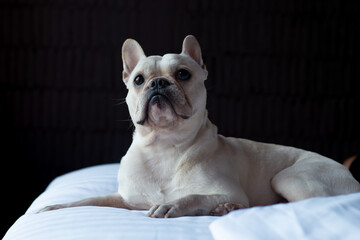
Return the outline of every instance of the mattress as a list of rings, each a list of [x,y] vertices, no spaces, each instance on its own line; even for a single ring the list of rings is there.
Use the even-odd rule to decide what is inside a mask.
[[[36,214],[38,210],[48,205],[74,201],[89,197],[103,195],[116,192],[117,188],[117,171],[120,164],[106,164],[78,170],[56,178],[48,187],[32,204],[23,216],[17,220],[5,235],[4,240],[38,240],[99,239],[103,240],[128,239],[132,240],[145,239],[184,239],[188,240],[203,239],[230,239],[356,239],[360,239],[360,193],[334,197],[310,199],[294,203],[276,205],[238,210],[222,217],[205,216],[195,217],[184,217],[169,219],[162,219],[150,218],[146,216],[146,211],[137,211],[105,207],[93,207],[89,206],[63,209]]]

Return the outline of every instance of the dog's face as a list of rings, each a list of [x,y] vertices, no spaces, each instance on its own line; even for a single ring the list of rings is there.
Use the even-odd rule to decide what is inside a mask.
[[[125,41],[122,50],[123,63],[124,67],[123,75],[123,79],[128,89],[128,93],[126,100],[133,123],[137,127],[145,127],[155,129],[173,127],[190,120],[199,112],[205,110],[206,98],[206,92],[204,82],[207,77],[207,72],[202,60],[200,47],[194,36],[187,36],[184,41],[181,54],[167,54],[163,56],[152,56],[146,57],[141,47],[135,40],[129,39]]]

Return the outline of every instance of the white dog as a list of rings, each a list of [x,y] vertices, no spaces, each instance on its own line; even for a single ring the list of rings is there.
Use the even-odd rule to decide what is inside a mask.
[[[123,79],[128,89],[126,100],[132,120],[136,128],[133,135],[133,142],[121,162],[118,177],[118,192],[110,195],[86,199],[77,202],[48,206],[41,211],[70,207],[90,205],[95,206],[108,206],[142,210],[149,209],[148,216],[155,217],[177,217],[187,215],[222,215],[234,209],[273,204],[283,200],[296,201],[312,197],[346,194],[360,191],[360,185],[345,167],[335,161],[314,153],[290,147],[255,142],[243,139],[229,138],[218,135],[216,126],[211,123],[207,116],[206,103],[206,91],[204,83],[207,77],[207,71],[203,62],[199,44],[194,36],[187,36],[184,40],[181,54],[167,54],[163,56],[146,56],[138,43],[131,39],[126,40],[122,48],[123,66]]]

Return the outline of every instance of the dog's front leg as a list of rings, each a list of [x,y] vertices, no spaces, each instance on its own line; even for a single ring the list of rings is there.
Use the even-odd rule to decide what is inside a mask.
[[[118,193],[108,195],[102,196],[89,198],[69,203],[52,205],[45,207],[39,211],[38,212],[38,213],[48,211],[66,208],[84,206],[97,206],[110,207],[123,208],[131,210],[134,210],[136,209],[127,203],[125,201]],[[135,210],[140,210],[141,209],[137,209]]]
[[[191,216],[214,215],[224,215],[219,213],[219,207],[225,205],[232,209],[228,211],[236,209],[245,208],[246,205],[237,201],[231,201],[231,198],[225,195],[190,195],[169,203],[168,204],[156,205],[152,207],[149,211],[147,215],[150,217],[159,218],[170,218],[184,216]]]

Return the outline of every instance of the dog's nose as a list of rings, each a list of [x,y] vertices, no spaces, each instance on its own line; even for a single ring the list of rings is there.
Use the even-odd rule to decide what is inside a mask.
[[[170,83],[167,79],[163,78],[157,78],[155,79],[150,83],[149,88],[152,90],[156,90],[165,88],[170,85]]]

